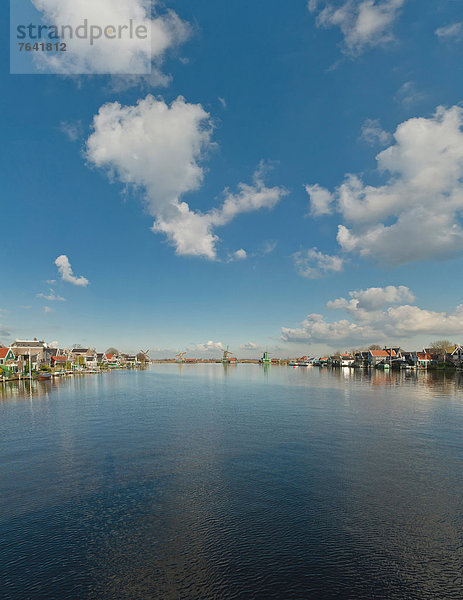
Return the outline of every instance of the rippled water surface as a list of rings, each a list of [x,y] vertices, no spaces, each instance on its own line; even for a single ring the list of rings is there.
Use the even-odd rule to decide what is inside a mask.
[[[463,596],[463,373],[446,376],[428,373],[404,374],[309,368],[205,365],[169,365],[154,365],[146,372],[118,372],[28,385],[9,384],[0,389],[0,599],[165,599],[375,599],[460,600]]]

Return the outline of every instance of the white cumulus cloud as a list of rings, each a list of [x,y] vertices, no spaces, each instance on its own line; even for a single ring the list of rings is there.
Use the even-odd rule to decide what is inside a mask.
[[[355,310],[362,309],[369,312],[378,310],[390,304],[397,304],[403,302],[413,302],[416,298],[407,286],[394,286],[390,285],[385,287],[373,287],[363,290],[353,291],[349,292],[350,300],[342,298],[327,303],[327,308],[344,308],[350,310],[354,308]]]
[[[340,344],[348,344],[390,343],[425,335],[439,336],[444,335],[463,335],[463,305],[459,305],[452,312],[442,312],[424,309],[410,303],[416,299],[407,286],[388,286],[384,288],[370,288],[349,293],[350,299],[342,298],[327,302],[327,308],[342,310],[348,313],[349,318],[332,321],[319,314],[309,314],[297,328],[282,327],[282,340],[289,342],[318,342],[333,346]]]
[[[157,9],[161,7],[157,1],[151,3],[144,0],[100,0],[92,2],[85,0],[32,0],[35,7],[42,13],[43,21],[48,25],[57,26],[60,32],[63,26],[71,26],[73,30],[72,40],[68,34],[61,39],[67,43],[67,51],[54,54],[39,53],[37,66],[49,72],[66,75],[71,74],[145,74],[158,71],[167,50],[183,42],[188,38],[190,31],[189,25],[182,21],[174,11],[166,11],[160,14]],[[92,45],[89,39],[84,38],[84,29],[79,30],[81,38],[75,34],[76,28],[84,24],[86,19],[89,32],[90,27],[94,27],[95,38]],[[131,38],[129,27],[131,21],[133,26]],[[98,26],[102,33],[98,38]],[[134,34],[138,27],[143,29],[138,29],[139,35]],[[162,74],[158,80],[162,83]],[[154,5],[155,14],[151,13]]]
[[[94,119],[93,132],[87,140],[86,156],[89,163],[106,170],[111,177],[117,177],[120,181],[143,189],[145,203],[149,214],[155,218],[152,231],[164,233],[179,255],[195,255],[212,259],[216,258],[216,244],[219,238],[213,231],[214,227],[224,226],[240,214],[265,208],[273,208],[287,192],[279,187],[267,188],[263,181],[263,169],[262,164],[255,174],[252,184],[239,183],[237,193],[226,190],[222,205],[205,213],[191,210],[189,205],[183,200],[183,195],[199,189],[204,179],[203,159],[213,145],[211,139],[213,128],[210,116],[200,104],[189,104],[183,97],[179,97],[169,106],[161,99],[149,95],[134,106],[122,106],[116,102],[103,105]]]
[[[209,340],[209,341],[205,343],[198,344],[193,348],[196,350],[200,352],[217,351],[224,351],[225,349],[224,345],[220,342],[215,342],[211,340]]]
[[[244,260],[247,258],[247,254],[245,250],[243,249],[239,249],[232,254],[230,258],[232,260]]]
[[[317,26],[326,28],[333,27],[339,27],[344,37],[345,52],[352,55],[357,55],[368,48],[384,44],[393,40],[392,28],[406,0],[346,0],[339,2],[329,0],[309,0],[308,7],[310,11],[316,13]]]
[[[298,328],[292,328],[282,327],[282,339],[287,342],[318,342],[330,344],[342,342],[357,343],[369,339],[374,340],[375,330],[371,327],[367,325],[360,325],[353,323],[346,319],[341,320],[334,322],[327,322],[321,314],[314,313],[307,316]]]
[[[463,231],[461,219],[463,211],[463,109],[457,105],[450,108],[439,107],[433,116],[426,118],[412,118],[399,125],[394,135],[394,143],[377,155],[378,172],[385,180],[384,185],[368,185],[359,175],[347,174],[344,182],[334,192],[336,210],[343,217],[344,223],[339,225],[337,239],[344,252],[352,252],[388,265],[393,265],[432,259],[441,260],[463,254]]]
[[[58,268],[58,270],[63,281],[65,281],[77,286],[86,287],[89,283],[88,279],[82,276],[78,277],[75,276],[68,258],[66,255],[60,255],[55,261],[55,263]]]
[[[332,214],[333,208],[334,196],[326,189],[317,184],[312,185],[306,185],[305,189],[310,199],[310,215],[316,217]]]
[[[404,305],[403,306],[391,307],[387,309],[385,319],[385,328],[389,335],[402,336],[408,336],[413,334],[452,335],[459,335],[463,333],[463,305],[457,306],[453,312],[441,312],[423,309],[416,306]]]

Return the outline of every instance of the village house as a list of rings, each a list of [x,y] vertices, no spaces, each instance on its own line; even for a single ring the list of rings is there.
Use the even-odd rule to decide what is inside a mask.
[[[30,368],[32,370],[38,370],[41,364],[46,361],[46,355],[45,351],[48,346],[45,342],[34,339],[35,340],[17,340],[10,346],[17,362],[17,369],[19,372],[26,371]]]
[[[122,355],[124,362],[129,366],[134,366],[138,363],[137,359],[135,355],[123,354],[125,355]]]
[[[111,353],[106,353],[105,356],[104,354],[107,365],[110,367],[116,367],[120,365],[122,361],[122,357],[119,355],[117,356]]]
[[[50,357],[50,366],[56,370],[66,370],[68,361],[69,361],[69,357],[64,355],[54,355]]]
[[[415,361],[416,366],[423,368],[428,368],[428,367],[433,361],[432,355],[426,352],[416,352],[416,363]]]
[[[76,347],[71,350],[71,356],[76,357],[83,356],[88,352],[89,348],[80,348]]]
[[[383,350],[368,350],[368,360],[369,366],[375,367],[378,364],[391,363],[391,360],[397,358],[396,350],[392,349],[388,349],[384,348]]]
[[[459,366],[463,364],[463,348],[461,345],[457,345],[453,352],[451,353],[450,358],[451,360],[454,364]]]
[[[354,356],[347,354],[341,355],[340,362],[340,363],[342,367],[350,367],[354,365],[355,360]]]
[[[326,356],[319,358],[319,359],[318,363],[323,366],[323,365],[326,366],[330,364],[331,364],[331,357],[327,356]]]
[[[354,365],[357,367],[368,367],[369,365],[369,351],[359,351],[354,354]]]
[[[87,353],[89,352],[89,348],[73,348],[70,357],[75,369],[80,370],[84,370],[87,366]]]
[[[13,373],[28,375],[49,366],[54,372],[71,370],[76,371],[97,371],[101,368],[115,368],[126,367],[135,368],[140,366],[141,362],[136,354],[125,354],[105,352],[97,353],[96,349],[76,347],[72,349],[66,348],[57,348],[57,343],[49,345],[42,340],[33,339],[29,340],[17,340],[9,347],[0,346],[0,374],[2,369],[6,377]]]
[[[98,365],[106,366],[107,362],[106,354],[104,353],[97,353],[97,359]]]
[[[415,366],[416,364],[416,353],[412,351],[402,351],[402,358],[404,362],[405,363],[411,366]]]
[[[95,350],[91,350],[89,349],[86,353],[84,357],[85,359],[85,367],[89,369],[96,369],[98,366],[98,361],[97,354]]]
[[[41,359],[41,365],[54,366],[50,363],[52,363],[52,357],[55,356],[59,356],[63,354],[63,351],[55,347],[51,347],[47,346],[43,349],[42,361]]]
[[[5,348],[0,348],[0,366],[4,369],[12,372],[16,372],[17,366],[15,355],[10,347]]]

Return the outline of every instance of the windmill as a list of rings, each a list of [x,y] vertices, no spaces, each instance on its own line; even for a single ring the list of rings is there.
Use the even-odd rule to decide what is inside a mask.
[[[270,358],[270,354],[267,349],[263,354],[263,355],[259,362],[262,364],[267,364],[267,365],[272,363],[272,359]]]
[[[231,350],[230,352],[229,350],[229,346],[227,344],[227,349],[223,351],[223,353],[222,362],[225,363],[236,362],[236,358],[232,356]]]
[[[149,362],[149,353],[150,349],[146,349],[148,350],[140,350],[138,354],[143,356],[142,361],[143,362]]]
[[[185,360],[185,356],[186,352],[181,352],[181,351],[179,348],[177,355],[176,353],[176,358],[178,363],[183,363]]]

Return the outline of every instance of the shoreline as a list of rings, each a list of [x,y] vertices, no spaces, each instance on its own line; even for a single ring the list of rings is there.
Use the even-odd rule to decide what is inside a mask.
[[[312,365],[308,366],[298,365],[289,365],[292,359],[283,359],[278,363],[262,363],[257,359],[245,359],[230,363],[223,362],[221,359],[201,359],[184,362],[179,362],[174,359],[161,359],[157,360],[151,360],[149,364],[172,364],[182,366],[204,364],[221,364],[225,366],[235,366],[241,364],[255,364],[269,367],[270,366],[276,367],[281,366],[291,366],[291,368],[303,368],[338,369],[346,369],[359,371],[380,370],[375,366],[362,366],[320,365]],[[429,371],[452,372],[461,372],[463,369],[449,364],[448,366],[432,365],[425,367],[414,367],[405,370],[416,371]],[[397,371],[402,370],[397,368],[391,368],[386,371]]]
[[[52,373],[50,378],[46,378],[49,380],[72,377],[79,376],[106,374],[116,371],[137,370],[144,370],[145,367],[126,368],[116,367],[115,368],[98,370],[90,370],[68,371]],[[39,373],[35,372],[33,375],[25,374],[17,374],[13,377],[0,377],[0,383],[6,383],[22,381],[39,381]],[[43,373],[49,373],[47,370]]]
[[[180,366],[191,366],[205,364],[220,364],[226,367],[236,366],[240,364],[253,364],[266,367],[285,367],[289,366],[290,359],[283,360],[279,363],[271,364],[263,364],[257,359],[246,359],[231,363],[225,363],[220,359],[202,359],[192,362],[179,362],[174,359],[161,359],[157,360],[151,360],[145,367],[134,367],[130,368],[122,367],[116,367],[111,369],[70,371],[51,373],[50,380],[80,376],[105,374],[122,371],[145,370],[151,364],[170,364]],[[316,368],[320,369],[337,370],[346,369],[354,371],[378,371],[382,370],[372,366],[353,366],[313,365],[311,366],[291,365],[291,368],[303,369]],[[433,366],[407,369],[406,372],[425,372],[458,373],[463,372],[463,368],[460,368],[450,365],[445,367],[439,366]],[[0,377],[0,383],[4,384],[12,382],[16,382],[39,381],[39,374],[35,373],[32,377],[27,374],[21,374],[14,377]],[[392,368],[382,372],[399,372],[403,370]]]

